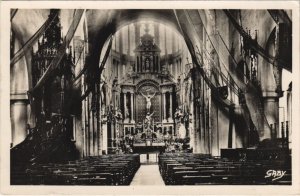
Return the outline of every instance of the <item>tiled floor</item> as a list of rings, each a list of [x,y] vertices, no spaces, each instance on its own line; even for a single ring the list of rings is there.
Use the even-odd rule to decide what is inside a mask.
[[[132,186],[141,185],[160,185],[164,186],[165,185],[159,172],[159,170],[158,165],[141,165],[139,169],[135,175],[130,185]]]

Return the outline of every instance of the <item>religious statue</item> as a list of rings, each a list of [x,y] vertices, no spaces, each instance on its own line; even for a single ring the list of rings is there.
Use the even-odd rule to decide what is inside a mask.
[[[150,112],[151,104],[151,100],[155,95],[156,94],[154,91],[154,93],[151,97],[149,93],[146,94],[148,95],[144,95],[141,91],[142,96],[145,97],[146,101],[146,106],[147,112]]]
[[[115,113],[115,118],[118,120],[123,119],[123,116],[120,109],[116,108]]]
[[[176,110],[175,114],[175,118],[180,121],[183,119],[184,115],[183,111],[180,105]]]
[[[150,65],[149,58],[146,58],[145,63],[146,70],[149,71],[150,67]]]
[[[145,124],[151,125],[152,121],[152,116],[154,113],[154,111],[151,115],[149,111],[146,115],[145,120]]]
[[[129,119],[130,117],[129,110],[127,104],[125,106],[125,119]]]
[[[154,111],[151,115],[150,112],[147,112],[144,122],[144,127],[146,132],[147,138],[151,137],[151,135],[153,131],[153,123],[152,116],[154,113]]]
[[[183,123],[180,123],[178,133],[178,135],[180,139],[184,139],[186,136],[186,129]]]

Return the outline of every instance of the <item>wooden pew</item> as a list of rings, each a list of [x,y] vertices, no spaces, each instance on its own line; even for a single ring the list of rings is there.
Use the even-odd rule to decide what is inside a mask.
[[[31,184],[60,185],[129,185],[134,175],[140,166],[139,155],[134,155],[108,155],[92,157],[86,157],[85,159],[70,161],[63,163],[36,164],[30,166],[25,170],[18,172],[18,168],[16,166],[13,170],[12,168],[11,181],[12,184]]]
[[[170,153],[159,155],[159,164],[160,172],[166,184],[174,184],[178,185],[193,184],[239,184],[243,185],[260,184],[290,184],[291,180],[291,164],[286,160],[246,160],[240,161],[235,159],[231,160],[229,158],[213,157],[206,155],[186,153]],[[268,179],[265,178],[266,172],[270,169],[286,171],[285,176],[279,180],[273,181],[272,178]]]

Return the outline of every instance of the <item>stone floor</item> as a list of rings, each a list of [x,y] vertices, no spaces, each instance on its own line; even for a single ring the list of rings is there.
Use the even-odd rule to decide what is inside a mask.
[[[163,186],[165,185],[163,180],[159,172],[159,168],[157,164],[153,165],[141,165],[140,167],[136,173],[130,185],[132,186],[141,185],[159,185]]]

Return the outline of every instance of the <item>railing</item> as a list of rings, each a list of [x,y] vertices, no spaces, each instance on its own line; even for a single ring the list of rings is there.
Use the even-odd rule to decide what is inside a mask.
[[[275,142],[276,142],[277,145],[281,145],[282,148],[286,148],[289,149],[289,136],[290,132],[289,121],[284,121],[286,122],[281,122],[281,126],[278,125],[280,124],[275,123],[270,125],[271,127],[271,140]],[[281,130],[278,128],[281,127]]]

